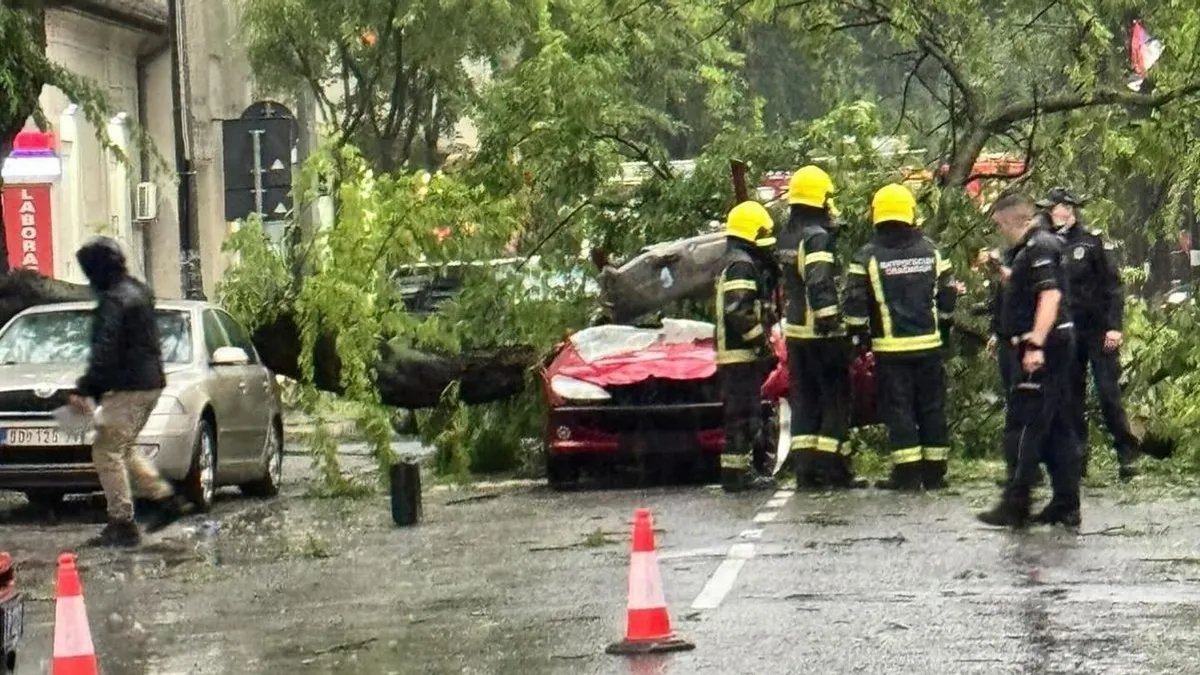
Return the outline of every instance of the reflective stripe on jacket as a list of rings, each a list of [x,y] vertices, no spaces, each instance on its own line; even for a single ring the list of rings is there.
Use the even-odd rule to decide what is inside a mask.
[[[848,270],[846,324],[850,329],[869,330],[873,349],[878,353],[921,353],[942,347],[942,328],[952,321],[957,299],[950,262],[944,259],[931,241],[909,225],[885,223],[879,226],[871,242],[859,250]]]
[[[753,361],[763,357],[768,351],[769,329],[774,320],[774,313],[771,308],[773,290],[769,283],[770,273],[764,266],[769,263],[754,255],[739,241],[731,239],[727,249],[725,267],[716,284],[715,304],[717,363],[723,364]]]
[[[816,339],[841,333],[820,334],[815,330],[816,319],[839,316],[838,295],[836,281],[839,271],[834,252],[834,237],[827,228],[828,220],[824,212],[794,216],[785,228],[788,236],[781,237],[779,253],[786,296],[785,336],[795,339]]]

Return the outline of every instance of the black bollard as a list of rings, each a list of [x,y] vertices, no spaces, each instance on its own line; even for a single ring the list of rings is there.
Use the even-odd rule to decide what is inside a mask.
[[[392,515],[394,521],[397,526],[411,526],[417,524],[421,517],[421,485],[419,465],[413,460],[403,459],[390,467],[390,491]]]

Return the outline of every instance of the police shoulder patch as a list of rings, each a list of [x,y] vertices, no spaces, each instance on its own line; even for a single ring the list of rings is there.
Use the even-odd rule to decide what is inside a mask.
[[[1078,246],[1073,249],[1073,257],[1077,260],[1081,260],[1085,257],[1086,253],[1086,248],[1082,246]]]

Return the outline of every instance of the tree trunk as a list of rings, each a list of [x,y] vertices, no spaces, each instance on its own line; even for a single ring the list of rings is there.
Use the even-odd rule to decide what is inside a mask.
[[[417,351],[381,344],[376,365],[378,389],[384,404],[400,408],[413,409],[432,407],[438,404],[443,392],[455,381],[460,382],[459,396],[465,403],[476,404],[509,398],[523,390],[527,373],[538,358],[534,348],[520,345],[470,351],[462,354],[448,354]],[[31,271],[17,270],[0,276],[0,326],[28,307],[56,302],[87,300],[93,297],[88,287],[45,277]],[[300,333],[293,314],[284,313],[274,322],[255,331],[252,340],[267,366],[277,374],[300,380]],[[327,334],[319,338],[315,353],[314,384],[320,389],[334,393],[344,392],[340,380],[340,362],[334,348],[335,336]]]

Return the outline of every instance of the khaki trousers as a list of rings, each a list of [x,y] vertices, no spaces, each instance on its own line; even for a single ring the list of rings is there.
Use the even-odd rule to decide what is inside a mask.
[[[101,411],[96,423],[96,434],[92,452],[93,462],[106,498],[109,519],[115,521],[132,521],[134,515],[132,485],[139,496],[155,500],[161,500],[174,494],[171,485],[161,477],[154,465],[134,449],[134,443],[157,403],[161,392],[155,391],[119,391],[106,393],[100,401]]]

